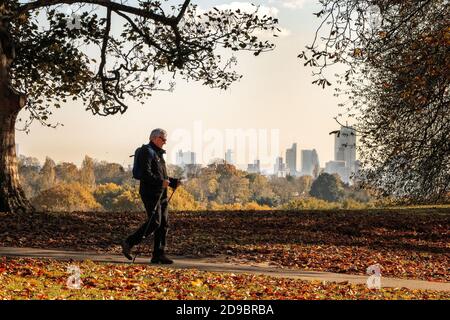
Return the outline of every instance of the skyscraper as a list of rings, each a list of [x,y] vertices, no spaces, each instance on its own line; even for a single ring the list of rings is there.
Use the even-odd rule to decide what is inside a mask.
[[[340,176],[341,180],[347,183],[349,182],[349,171],[346,165],[345,161],[330,161],[325,163],[325,172],[331,174],[337,174]]]
[[[252,173],[257,173],[259,174],[261,172],[260,167],[260,160],[255,160],[253,164],[248,164],[247,171],[247,172]]]
[[[278,177],[285,177],[286,175],[286,167],[284,163],[283,164],[283,159],[282,157],[278,157],[277,159],[276,157],[276,162],[274,166],[274,175]]]
[[[342,180],[347,183],[351,183],[351,178],[353,174],[355,174],[358,167],[358,163],[356,161],[356,131],[351,127],[345,126],[341,126],[341,129],[336,131],[331,132],[330,134],[335,134],[335,160],[326,163],[325,173],[326,172],[331,174],[335,173],[339,174]]]
[[[301,150],[301,175],[307,175],[314,176],[314,170],[318,167],[320,167],[318,155],[316,150],[314,149],[312,150]]]
[[[183,167],[187,165],[196,164],[196,154],[193,152],[189,152],[191,151],[184,152],[181,150],[179,150],[176,155],[176,165]]]
[[[346,127],[342,126],[340,130],[335,135],[335,161],[345,161],[347,167],[353,167],[356,160],[356,133],[354,129],[350,127]]]
[[[289,174],[293,176],[297,175],[297,171],[296,167],[297,161],[297,145],[298,144],[294,143],[291,148],[286,150],[286,168]]]
[[[234,162],[233,151],[230,149],[228,149],[225,154],[225,161],[229,164],[234,164]]]

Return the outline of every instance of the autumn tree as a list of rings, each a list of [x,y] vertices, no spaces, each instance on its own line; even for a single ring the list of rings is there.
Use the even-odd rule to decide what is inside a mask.
[[[173,210],[200,210],[205,209],[199,202],[195,201],[194,196],[187,192],[183,186],[179,186],[174,194],[169,205],[172,211]]]
[[[28,168],[35,171],[39,171],[41,167],[41,165],[38,159],[34,157],[29,157],[22,155],[20,155],[18,160],[19,162],[19,168]]]
[[[47,157],[42,168],[40,172],[40,190],[44,190],[49,189],[55,186],[56,182],[56,169],[55,171],[56,164],[51,158]]]
[[[194,196],[192,197],[197,201],[202,202],[206,201],[200,178],[192,178],[185,182],[184,188],[188,191],[187,192]]]
[[[85,156],[85,158],[82,163],[80,171],[80,183],[90,187],[94,187],[96,182],[95,178],[94,167],[94,160],[88,156]]]
[[[184,172],[183,168],[177,165],[169,164],[167,164],[167,170],[168,174],[170,177],[181,178],[184,176]]]
[[[172,90],[174,84],[172,80],[175,76],[182,79],[198,81],[207,86],[224,89],[241,77],[231,68],[237,60],[230,53],[240,50],[251,51],[256,55],[274,48],[272,44],[258,40],[257,32],[276,31],[277,20],[271,17],[259,15],[256,6],[254,12],[209,10],[201,14],[189,0],[181,1],[177,6],[170,6],[164,1],[143,0],[130,3],[122,1],[102,0],[36,0],[32,1],[2,0],[0,6],[0,211],[16,212],[21,211],[31,211],[32,207],[20,187],[15,150],[15,126],[18,114],[24,108],[30,113],[30,120],[37,120],[46,126],[54,108],[59,108],[71,98],[82,102],[86,109],[96,115],[105,116],[127,112],[126,100],[134,99],[142,102],[155,90]],[[66,14],[69,8],[74,14]]]
[[[113,183],[108,183],[106,184],[99,185],[94,189],[93,195],[98,203],[101,204],[104,210],[114,212],[127,211],[131,212],[136,211],[143,211],[145,210],[143,206],[142,201],[140,197],[138,187],[129,186],[129,185],[120,186]]]
[[[218,181],[220,186],[217,191],[217,200],[221,203],[227,204],[240,203],[244,203],[248,202],[250,198],[249,181],[247,178],[240,176],[234,175],[232,176],[224,177]]]
[[[294,183],[287,180],[287,178],[281,177],[272,177],[269,182],[272,189],[275,195],[272,205],[279,205],[287,202],[291,200],[298,192],[296,187]]]
[[[199,176],[202,168],[200,164],[187,164],[184,169],[184,171],[186,175],[187,178],[194,178]]]
[[[322,173],[312,184],[310,192],[310,195],[316,198],[324,200],[331,202],[335,202],[341,200],[343,195],[344,190],[343,189],[342,184],[338,176],[326,173]]]
[[[348,102],[341,105],[343,109],[341,115],[353,120],[361,142],[360,152],[362,163],[360,178],[363,185],[377,190],[380,196],[392,196],[409,203],[426,203],[443,201],[450,190],[450,99],[449,94],[450,76],[450,8],[446,0],[322,0],[322,9],[316,14],[322,21],[312,44],[299,56],[305,59],[305,65],[315,67],[316,83],[324,87],[331,84],[327,71],[332,65],[341,64],[347,67],[337,82],[337,94],[343,96]]]
[[[78,183],[71,183],[69,184],[61,183],[49,189],[42,191],[35,197],[31,199],[31,201],[38,211],[51,211],[62,212],[85,211],[97,211],[102,210],[102,206],[96,201],[89,189]]]
[[[236,202],[245,203],[250,199],[251,194],[249,180],[246,172],[239,170],[234,166],[223,162],[218,162],[216,161],[201,169],[196,175],[197,177],[190,178],[185,184],[186,191],[193,195],[195,200],[199,202],[209,202],[214,201],[220,204],[232,204]]]
[[[215,200],[222,204],[244,203],[248,201],[250,196],[249,183],[246,172],[237,169],[234,165],[228,164],[223,161],[215,161],[202,171],[202,178],[210,176],[207,186],[207,194],[210,194],[209,200]]]
[[[249,180],[250,194],[250,199],[261,205],[274,205],[273,199],[275,195],[271,188],[268,178],[262,175],[258,174],[250,174],[246,176]]]
[[[130,172],[126,172],[122,165],[115,163],[109,163],[105,161],[95,161],[94,165],[94,169],[95,181],[99,184],[113,183],[117,184],[121,184],[126,178],[126,176],[131,176]]]
[[[126,211],[130,212],[143,211],[145,210],[139,192],[138,188],[126,186],[122,188],[122,192],[118,196],[118,197],[114,199],[113,204],[113,211],[122,212]]]
[[[80,180],[80,174],[79,170],[75,164],[68,162],[61,162],[63,163],[58,163],[55,167],[55,171],[58,183],[72,183],[79,182]]]
[[[114,204],[115,206],[114,200],[122,193],[122,189],[121,186],[119,186],[113,183],[108,183],[106,184],[102,184],[97,186],[93,193],[93,195],[97,202],[102,205],[105,210],[109,211],[113,211],[114,209]]]
[[[27,157],[20,154],[18,162],[18,170],[19,174],[20,182],[27,197],[31,197],[35,196],[37,191],[40,189],[41,181],[40,170],[41,172],[41,165],[38,159],[33,157]]]

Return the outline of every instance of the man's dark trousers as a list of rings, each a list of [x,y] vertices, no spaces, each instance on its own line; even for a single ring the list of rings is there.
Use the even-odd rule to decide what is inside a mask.
[[[168,230],[168,208],[167,189],[164,189],[160,202],[156,208],[155,212],[152,217],[152,213],[155,208],[156,203],[158,202],[159,194],[156,194],[149,197],[141,195],[141,198],[144,204],[148,216],[148,220],[134,233],[127,238],[127,243],[132,247],[140,243],[144,235],[145,230],[148,229],[144,237],[148,237],[151,233],[155,232],[154,237],[154,247],[153,252],[158,255],[165,251],[166,243],[166,238]],[[147,229],[148,222],[150,224]]]

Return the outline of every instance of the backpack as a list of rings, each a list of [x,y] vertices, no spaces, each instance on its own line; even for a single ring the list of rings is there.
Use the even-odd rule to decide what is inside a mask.
[[[141,152],[145,147],[145,145],[141,145],[143,146],[137,148],[135,151],[134,155],[130,156],[131,157],[135,156],[134,157],[133,167],[132,172],[133,178],[139,180],[142,178],[142,172],[141,165],[139,161],[140,156]]]

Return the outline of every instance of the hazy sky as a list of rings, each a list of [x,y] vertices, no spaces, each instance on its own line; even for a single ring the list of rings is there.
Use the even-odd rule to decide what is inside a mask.
[[[93,116],[79,104],[69,103],[54,113],[52,121],[65,124],[55,129],[43,127],[36,123],[32,125],[30,135],[17,130],[16,138],[21,154],[37,157],[42,162],[47,155],[57,162],[68,161],[80,164],[85,155],[101,160],[113,161],[126,165],[132,162],[129,157],[140,144],[147,143],[150,131],[157,126],[168,130],[167,157],[169,163],[175,163],[175,151],[190,145],[192,150],[197,152],[203,163],[207,163],[214,153],[220,153],[227,148],[227,135],[239,134],[239,130],[258,134],[257,143],[260,149],[255,151],[255,142],[250,140],[236,150],[236,156],[250,164],[261,153],[274,158],[262,162],[263,167],[271,169],[277,155],[285,157],[285,150],[296,142],[299,149],[317,149],[322,167],[328,161],[333,159],[333,138],[328,132],[339,128],[333,119],[340,111],[332,89],[323,89],[312,84],[312,70],[304,66],[297,56],[311,40],[319,21],[312,13],[317,11],[317,2],[312,0],[296,1],[271,0],[253,2],[277,17],[283,30],[282,36],[273,40],[277,46],[274,51],[255,57],[250,53],[238,54],[237,71],[245,77],[226,91],[204,87],[197,83],[178,81],[174,92],[157,92],[143,105],[130,101],[130,107],[126,114],[107,117]],[[217,5],[229,4],[245,8],[246,2],[218,1],[192,1],[204,9]],[[300,168],[300,150],[296,167]]]

